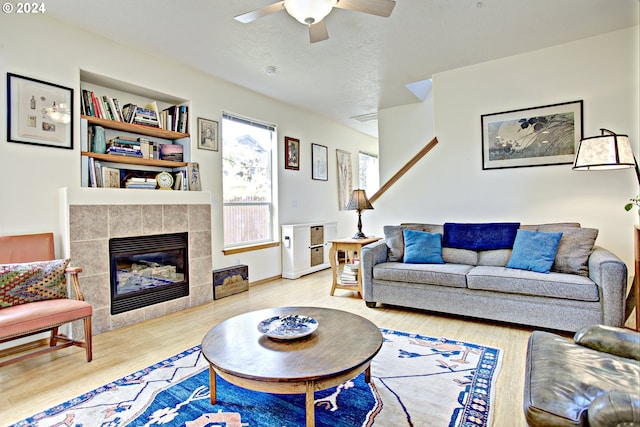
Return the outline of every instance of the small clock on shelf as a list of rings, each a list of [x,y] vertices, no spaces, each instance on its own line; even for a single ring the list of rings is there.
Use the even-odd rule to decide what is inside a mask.
[[[173,176],[169,173],[165,171],[161,172],[156,175],[156,181],[160,190],[172,190],[174,180]]]

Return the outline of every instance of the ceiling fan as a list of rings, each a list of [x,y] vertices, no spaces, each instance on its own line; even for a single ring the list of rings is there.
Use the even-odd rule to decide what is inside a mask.
[[[329,38],[324,19],[332,10],[334,7],[371,14],[384,17],[389,17],[395,5],[395,0],[282,0],[258,9],[236,16],[236,20],[243,23],[250,23],[257,19],[282,10],[286,10],[289,14],[301,23],[307,25],[309,29],[310,42],[313,43],[325,40]]]

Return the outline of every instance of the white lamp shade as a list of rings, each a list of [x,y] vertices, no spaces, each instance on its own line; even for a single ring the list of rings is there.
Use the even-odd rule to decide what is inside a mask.
[[[337,0],[285,0],[284,5],[288,13],[301,23],[307,25],[311,25],[319,22],[327,16],[337,2]]]
[[[586,138],[580,141],[574,163],[573,169],[578,170],[596,170],[617,169],[635,167],[635,160],[628,136],[622,135],[611,134]]]

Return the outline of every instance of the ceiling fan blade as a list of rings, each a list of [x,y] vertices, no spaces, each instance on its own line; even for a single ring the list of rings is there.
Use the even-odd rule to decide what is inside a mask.
[[[249,23],[254,21],[259,18],[284,10],[284,1],[280,1],[259,9],[254,10],[237,16],[233,18],[242,23]]]
[[[324,19],[319,22],[315,24],[309,26],[309,30],[310,42],[313,43],[325,40],[329,38],[328,32],[325,23]]]
[[[355,11],[371,14],[384,17],[389,17],[395,5],[395,0],[338,0],[337,4],[334,7]]]

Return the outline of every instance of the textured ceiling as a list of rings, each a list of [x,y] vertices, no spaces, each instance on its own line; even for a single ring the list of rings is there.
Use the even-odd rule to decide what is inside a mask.
[[[232,17],[275,2],[270,0],[57,0],[47,3],[47,13],[65,22],[99,34],[116,42],[173,60],[295,106],[307,109],[373,136],[377,136],[377,124],[375,120],[362,123],[350,117],[375,113],[380,109],[420,102],[404,85],[429,78],[435,73],[597,35],[638,24],[639,0],[398,0],[391,16],[386,18],[335,8],[326,19],[330,39],[310,45],[307,28],[283,11],[267,16],[248,24],[239,23]],[[265,73],[268,66],[277,67],[274,76]]]

